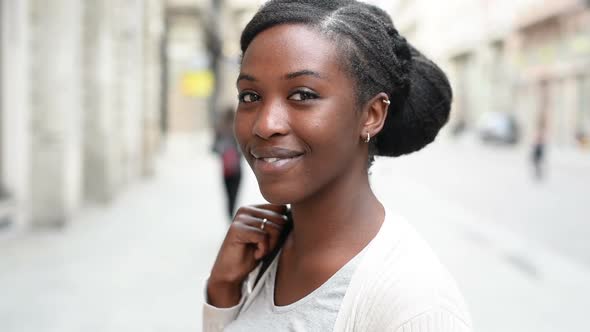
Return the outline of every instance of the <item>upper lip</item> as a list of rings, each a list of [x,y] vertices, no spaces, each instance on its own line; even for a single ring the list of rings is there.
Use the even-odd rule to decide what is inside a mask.
[[[250,152],[253,157],[257,159],[268,158],[277,158],[282,159],[291,158],[299,156],[303,154],[303,152],[298,151],[285,148],[281,147],[255,147],[251,149],[250,148]]]

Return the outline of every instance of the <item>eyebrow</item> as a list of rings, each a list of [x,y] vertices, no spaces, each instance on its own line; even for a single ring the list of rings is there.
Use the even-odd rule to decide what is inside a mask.
[[[237,79],[236,83],[239,83],[239,81],[244,80],[250,81],[252,82],[256,82],[257,80],[257,79],[250,75],[246,74],[240,74]]]
[[[288,80],[303,76],[312,76],[317,78],[326,80],[327,78],[320,74],[320,73],[310,70],[301,70],[295,72],[289,73],[283,76],[283,79]],[[252,82],[257,82],[258,80],[254,77],[248,74],[240,74],[237,79],[236,83],[238,83],[242,80],[244,80]]]
[[[284,79],[293,79],[302,76],[312,76],[321,79],[326,79],[325,77],[317,72],[316,72],[309,70],[302,70],[295,72],[286,74],[284,77]]]

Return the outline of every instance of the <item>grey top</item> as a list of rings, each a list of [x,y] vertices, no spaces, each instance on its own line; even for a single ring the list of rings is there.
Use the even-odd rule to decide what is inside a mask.
[[[353,274],[364,251],[363,250],[347,263],[323,284],[303,298],[291,304],[284,306],[275,306],[274,299],[275,279],[280,252],[268,268],[269,270],[265,277],[259,281],[264,283],[260,292],[246,311],[242,312],[224,331],[234,332],[239,331],[292,331],[296,332],[311,331],[331,331],[334,327],[339,309]]]

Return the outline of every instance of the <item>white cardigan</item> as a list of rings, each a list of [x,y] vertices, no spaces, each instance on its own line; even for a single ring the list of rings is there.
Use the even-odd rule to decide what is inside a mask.
[[[470,318],[462,297],[453,279],[439,261],[430,248],[409,224],[402,218],[386,212],[385,221],[375,238],[370,242],[352,278],[342,303],[334,328],[335,332],[395,331],[403,332],[468,332],[472,331]],[[203,331],[207,332],[222,331],[225,326],[238,317],[239,313],[247,308],[260,291],[262,283],[252,287],[260,267],[252,271],[243,286],[242,298],[239,304],[231,308],[223,309],[213,307],[204,301],[203,314]]]

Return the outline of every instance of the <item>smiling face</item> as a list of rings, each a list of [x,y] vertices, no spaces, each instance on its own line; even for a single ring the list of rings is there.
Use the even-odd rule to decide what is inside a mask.
[[[269,202],[278,204],[297,203],[338,189],[339,184],[348,177],[366,175],[367,147],[360,139],[362,135],[362,113],[358,109],[354,82],[343,69],[335,44],[314,29],[301,25],[279,25],[266,30],[257,35],[245,52],[238,81],[239,104],[235,120],[235,134],[247,161],[254,171],[262,194]]]

